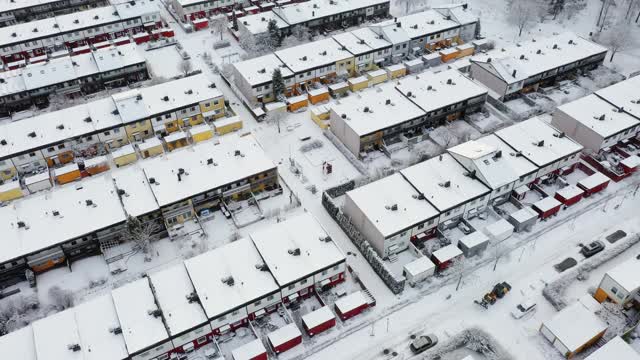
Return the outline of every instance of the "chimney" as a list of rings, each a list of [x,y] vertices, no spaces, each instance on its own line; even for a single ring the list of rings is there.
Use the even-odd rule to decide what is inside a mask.
[[[512,77],[514,77],[515,79],[517,72],[517,71],[515,68],[512,73]]]

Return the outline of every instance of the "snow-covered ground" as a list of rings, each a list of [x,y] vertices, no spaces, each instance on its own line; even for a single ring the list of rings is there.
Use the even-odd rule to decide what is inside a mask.
[[[407,288],[401,296],[392,294],[320,204],[322,190],[365,175],[375,175],[381,168],[401,168],[416,160],[416,153],[432,156],[457,142],[478,137],[484,132],[503,126],[510,121],[490,112],[488,118],[478,114],[469,122],[457,121],[430,134],[431,140],[420,144],[413,150],[403,149],[386,158],[382,153],[362,163],[368,174],[361,173],[323,133],[306,112],[290,114],[284,119],[280,132],[275,124],[256,122],[234,93],[208,63],[207,57],[220,68],[227,63],[238,61],[245,53],[228,33],[223,36],[232,46],[214,51],[213,44],[219,40],[219,35],[204,31],[186,34],[162,8],[163,15],[175,31],[177,40],[190,56],[194,69],[199,69],[222,90],[231,107],[244,121],[244,131],[253,133],[276,164],[286,188],[284,195],[263,202],[263,220],[239,229],[220,213],[202,224],[207,237],[173,241],[165,239],[154,244],[155,255],[149,263],[139,254],[132,255],[127,261],[128,271],[112,276],[101,256],[97,256],[75,262],[70,269],[59,268],[37,276],[37,289],[30,289],[27,284],[18,284],[23,295],[36,294],[44,310],[37,317],[55,310],[48,290],[55,286],[71,291],[77,304],[140,277],[142,273],[165,268],[197,253],[214,248],[276,222],[281,218],[304,211],[311,212],[348,256],[348,262],[377,300],[376,307],[311,341],[307,340],[294,351],[280,355],[280,359],[391,359],[382,351],[389,348],[399,353],[394,359],[412,359],[408,346],[411,333],[434,333],[444,342],[467,328],[481,328],[492,336],[517,359],[560,359],[560,355],[538,333],[539,324],[553,315],[556,311],[542,296],[543,287],[560,276],[552,266],[570,256],[580,261],[578,243],[599,239],[620,228],[629,234],[639,233],[640,193],[633,194],[640,181],[638,174],[617,184],[611,184],[607,190],[565,210],[557,217],[536,225],[530,233],[515,234],[507,242],[511,250],[508,255],[500,259],[496,271],[489,253],[472,263],[479,267],[463,278],[461,287],[457,292],[455,281],[436,279],[416,288]],[[505,0],[468,0],[470,8],[481,18],[483,35],[496,42],[496,48],[518,43],[517,30],[506,21]],[[587,8],[569,19],[540,22],[523,34],[522,39],[546,36],[568,30],[587,36],[594,31],[600,0],[586,0]],[[168,78],[179,75],[182,59],[173,45],[145,53],[154,76]],[[592,272],[589,280],[573,283],[567,290],[567,298],[575,299],[587,293],[588,288],[595,286],[606,269],[640,252],[639,244]],[[640,70],[640,47],[619,52],[612,63],[606,60],[605,65],[624,74]],[[512,292],[487,311],[474,303],[498,281],[508,281],[513,287]],[[547,95],[555,103],[565,102],[599,86],[594,79],[592,84],[568,85]],[[512,319],[509,312],[525,298],[538,303],[538,312],[522,320]],[[302,144],[312,140],[322,141],[322,147],[306,152],[299,151]],[[233,343],[244,343],[254,338],[248,333],[246,338],[230,340],[222,346],[225,353],[229,353]],[[289,190],[301,200],[301,207],[289,206]],[[463,349],[443,359],[457,360],[470,353]],[[333,164],[333,174],[326,175],[322,171],[324,161]],[[253,218],[261,216],[250,209],[238,216]],[[429,0],[428,5],[453,2],[449,0]],[[0,300],[0,308],[12,300],[8,298]],[[482,221],[474,220],[474,226],[482,228]]]

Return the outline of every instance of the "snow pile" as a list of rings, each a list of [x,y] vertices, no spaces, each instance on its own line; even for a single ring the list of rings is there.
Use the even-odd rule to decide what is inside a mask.
[[[456,335],[446,342],[438,346],[436,350],[424,358],[435,359],[445,358],[445,355],[463,347],[480,354],[487,360],[509,360],[515,358],[510,354],[488,333],[482,329],[478,328],[470,328],[464,330]]]

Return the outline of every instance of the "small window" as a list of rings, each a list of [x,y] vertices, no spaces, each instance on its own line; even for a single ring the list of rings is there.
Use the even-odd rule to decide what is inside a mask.
[[[289,290],[293,290],[295,287],[295,285],[293,284],[291,285],[289,285],[288,288]]]
[[[618,293],[618,289],[616,287],[612,287],[611,290],[611,291],[613,294],[617,294]]]

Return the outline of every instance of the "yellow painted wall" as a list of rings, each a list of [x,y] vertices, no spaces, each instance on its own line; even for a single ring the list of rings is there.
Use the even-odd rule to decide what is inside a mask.
[[[184,126],[184,123],[182,119],[177,119],[165,123],[165,129],[168,133],[172,133],[176,131],[180,130],[180,128]]]
[[[182,139],[170,142],[167,142],[167,147],[169,151],[172,151],[176,149],[184,147],[188,145],[188,142],[186,138],[184,139]]]
[[[401,77],[406,76],[407,71],[406,68],[403,68],[398,70],[392,71],[388,71],[389,75],[390,73],[390,78],[393,79]]]
[[[356,92],[366,88],[368,88],[368,81],[364,81],[360,83],[349,83],[349,88],[352,92]]]
[[[138,156],[134,153],[131,154],[126,155],[116,158],[114,158],[114,162],[118,167],[126,165],[136,161]]]
[[[18,188],[17,188],[3,192],[0,192],[0,201],[8,201],[20,198],[24,196],[22,189]]]
[[[192,138],[194,143],[196,143],[207,140],[213,137],[213,133],[212,129],[207,131],[195,134],[192,134]]]
[[[224,97],[217,97],[219,98],[212,99],[202,102],[200,102],[200,109],[202,113],[205,113],[214,110],[220,110],[220,112],[213,118],[219,118],[225,115]],[[209,106],[206,106],[206,103],[209,103]]]
[[[388,76],[385,72],[383,75],[373,76],[368,76],[367,74],[367,77],[372,85],[376,85],[380,83],[385,82],[388,78]]]
[[[343,65],[344,67],[352,76],[355,72],[355,57],[352,57],[339,61],[336,62],[336,69],[341,69]]]
[[[0,170],[0,179],[2,179],[4,181],[12,179],[17,173],[17,171],[15,167],[11,166],[12,167],[8,167],[2,170]],[[9,163],[9,160],[5,160],[8,161]]]
[[[153,156],[161,154],[164,152],[164,147],[163,149],[162,145],[158,145],[141,151],[141,154],[143,158],[153,157]]]
[[[311,118],[321,129],[325,129],[329,128],[330,124],[329,122],[330,114],[329,112],[316,114],[312,112],[311,113]]]
[[[243,124],[241,120],[236,121],[238,122],[222,125],[224,126],[218,126],[214,121],[214,124],[216,131],[219,135],[223,135],[243,128]]]

